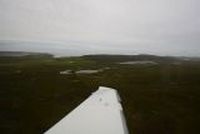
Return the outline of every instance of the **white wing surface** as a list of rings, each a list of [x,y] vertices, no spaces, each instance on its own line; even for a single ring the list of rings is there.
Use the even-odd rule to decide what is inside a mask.
[[[120,99],[118,94],[116,90],[110,88],[104,87],[99,87],[99,89],[95,92],[75,109],[65,117],[46,132],[44,133],[47,134],[128,134],[128,132],[124,116],[122,107],[120,103]]]

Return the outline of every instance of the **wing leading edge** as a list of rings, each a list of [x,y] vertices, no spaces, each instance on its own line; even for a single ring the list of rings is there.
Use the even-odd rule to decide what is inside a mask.
[[[120,103],[121,100],[116,90],[114,89],[109,88],[105,87],[99,87],[99,89],[91,95],[82,103],[70,113],[46,132],[44,133],[47,134],[128,134],[128,130],[126,124],[123,112],[123,109]]]

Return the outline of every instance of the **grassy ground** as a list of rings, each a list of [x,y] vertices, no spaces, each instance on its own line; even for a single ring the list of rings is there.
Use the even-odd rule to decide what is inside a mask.
[[[138,57],[108,56],[88,56],[80,57],[58,58],[53,58],[49,56],[27,56],[25,57],[0,57],[0,104],[1,108],[0,113],[0,131],[4,134],[40,134],[44,132],[73,109],[85,99],[101,85],[115,88],[118,90],[123,101],[123,105],[130,134],[195,134],[200,133],[199,123],[200,119],[200,61],[186,61],[170,58],[161,58],[149,57],[150,59],[160,63],[157,65],[120,65],[116,63],[120,61],[147,59],[148,57]],[[70,68],[74,71],[82,69],[99,69],[109,67],[111,68],[96,74],[81,74],[60,75],[59,72]]]

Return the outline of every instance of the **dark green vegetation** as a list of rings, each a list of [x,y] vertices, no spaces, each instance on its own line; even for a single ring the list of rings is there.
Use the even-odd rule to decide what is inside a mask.
[[[200,133],[199,123],[200,121],[200,61],[193,59],[186,61],[178,58],[166,57],[160,57],[144,55],[134,56],[108,56],[104,55],[92,56],[61,58],[54,58],[48,55],[32,55],[34,56],[12,57],[0,57],[0,132],[3,134],[41,134],[62,118],[79,104],[101,85],[116,88],[119,92],[121,97],[129,130],[131,134],[195,134]],[[59,72],[68,69],[76,70],[85,69],[99,69],[109,67],[111,68],[95,74],[80,74],[60,75]],[[160,64],[154,65],[149,64],[143,65],[120,65],[118,62],[131,60],[151,60]]]

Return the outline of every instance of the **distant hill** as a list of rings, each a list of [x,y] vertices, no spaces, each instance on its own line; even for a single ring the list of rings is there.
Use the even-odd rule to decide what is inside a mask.
[[[179,58],[175,57],[164,57],[160,56],[150,55],[140,54],[142,55],[88,55],[82,56],[85,58],[94,60],[99,61],[111,61],[115,62],[120,61],[139,61],[137,60],[142,61],[150,60],[155,61],[175,61]]]
[[[38,57],[53,57],[53,55],[47,53],[43,53],[29,52],[14,51],[0,51],[0,57],[27,57],[31,56]]]
[[[90,60],[94,60],[100,62],[114,62],[139,61],[153,61],[161,63],[162,62],[168,62],[185,61],[200,61],[200,58],[196,57],[182,57],[164,56],[160,56],[144,54],[136,55],[116,55],[102,54],[98,54],[96,55],[92,55],[74,56],[75,57],[79,57]],[[14,51],[0,51],[0,58],[36,58],[54,58],[54,54],[36,52],[32,52]],[[59,57],[62,58],[67,58],[65,57]]]

